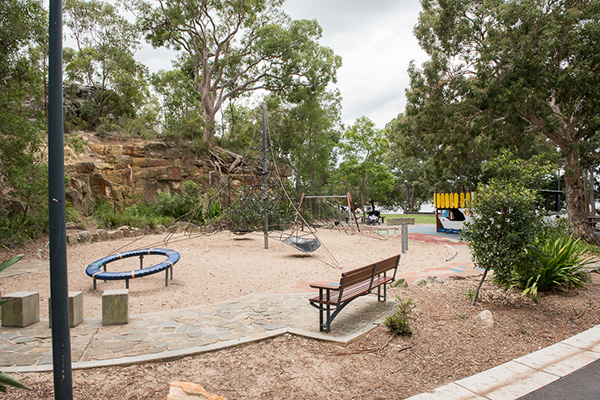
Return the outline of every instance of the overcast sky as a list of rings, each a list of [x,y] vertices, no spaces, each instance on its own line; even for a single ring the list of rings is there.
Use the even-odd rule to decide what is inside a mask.
[[[323,29],[322,45],[329,47],[337,54],[341,56],[343,65],[338,71],[338,81],[337,86],[341,91],[343,108],[342,117],[345,124],[349,125],[362,115],[369,117],[380,128],[405,109],[405,90],[409,84],[407,71],[410,61],[414,60],[420,66],[426,59],[426,54],[419,46],[412,32],[421,9],[420,0],[287,0],[283,8],[293,19],[316,19]]]
[[[419,0],[287,0],[283,8],[294,19],[316,19],[324,30],[320,44],[331,48],[336,54],[341,56],[343,65],[338,71],[338,81],[337,86],[342,94],[342,120],[348,127],[360,116],[368,116],[380,128],[405,109],[405,90],[409,84],[407,69],[411,60],[415,60],[419,67],[426,59],[426,55],[420,48],[412,32],[421,9]],[[171,69],[171,53],[164,49],[154,49],[150,46],[145,46],[136,57],[154,72]]]

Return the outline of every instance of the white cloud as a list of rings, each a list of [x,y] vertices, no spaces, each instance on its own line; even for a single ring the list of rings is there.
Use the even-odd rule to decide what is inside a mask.
[[[409,85],[407,71],[410,61],[415,60],[419,65],[426,59],[426,55],[420,48],[412,31],[418,19],[420,4],[418,0],[405,0],[401,1],[385,0],[364,1],[354,0],[287,0],[283,8],[293,19],[316,19],[324,30],[321,44],[331,48],[343,58],[343,65],[338,72],[338,82],[336,86],[342,93],[342,117],[345,124],[352,124],[356,118],[365,115],[374,121],[378,127],[383,128],[385,124],[404,110],[405,100],[405,90]]]

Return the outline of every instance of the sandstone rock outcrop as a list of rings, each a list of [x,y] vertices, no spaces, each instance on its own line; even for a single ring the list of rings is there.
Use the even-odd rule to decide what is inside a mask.
[[[240,186],[257,177],[249,170],[237,169],[233,175],[226,175],[215,167],[209,157],[201,158],[192,150],[181,144],[138,139],[125,139],[113,138],[109,140],[102,140],[91,134],[83,133],[84,153],[66,152],[65,173],[68,178],[68,188],[67,195],[76,209],[88,215],[93,211],[95,203],[100,200],[107,200],[119,209],[143,200],[147,203],[154,203],[159,193],[179,193],[183,182],[191,180],[205,188],[212,187],[220,188],[224,185]],[[287,172],[280,167],[278,171],[285,176]]]

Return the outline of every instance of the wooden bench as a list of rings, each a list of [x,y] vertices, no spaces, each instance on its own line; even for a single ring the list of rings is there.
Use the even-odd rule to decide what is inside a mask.
[[[342,310],[347,305],[353,300],[359,297],[372,293],[373,289],[377,288],[378,301],[385,302],[387,293],[387,284],[394,281],[400,258],[400,254],[381,261],[343,273],[338,284],[321,284],[315,283],[310,285],[311,287],[319,290],[319,295],[309,300],[310,304],[319,310],[320,331],[330,332],[330,327],[331,323]]]

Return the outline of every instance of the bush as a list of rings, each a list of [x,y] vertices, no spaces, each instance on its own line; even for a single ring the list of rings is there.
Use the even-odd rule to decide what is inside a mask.
[[[535,161],[527,162],[514,158],[507,153],[491,161],[484,172],[492,176],[488,183],[479,185],[474,201],[470,205],[473,217],[471,222],[466,223],[462,236],[469,244],[475,265],[486,270],[474,294],[472,304],[478,299],[479,291],[489,270],[493,271],[495,281],[503,287],[511,287],[514,283],[515,276],[532,276],[535,254],[530,250],[535,247],[538,235],[543,231],[543,220],[541,210],[538,209],[539,195],[535,189],[552,170],[548,164],[540,165]]]
[[[493,271],[495,280],[501,285],[510,286],[512,282],[514,271],[531,264],[528,249],[532,247],[537,233],[541,229],[542,219],[536,209],[537,197],[536,193],[519,185],[494,180],[487,185],[480,185],[476,195],[476,201],[471,206],[473,217],[472,221],[465,224],[463,237],[469,244],[475,264],[479,267]]]
[[[409,324],[410,322],[410,315],[416,306],[413,300],[409,298],[405,300],[398,296],[396,296],[397,303],[395,307],[395,312],[393,315],[385,317],[384,325],[387,327],[393,332],[399,335],[412,335],[412,331]]]

